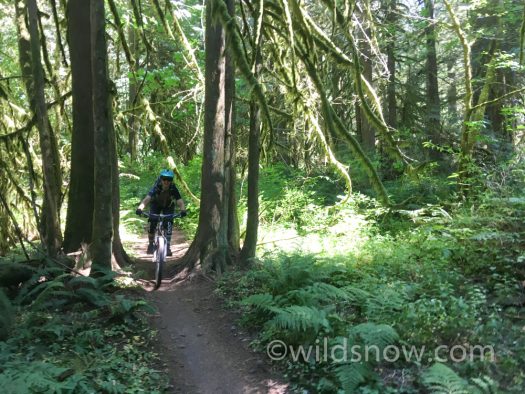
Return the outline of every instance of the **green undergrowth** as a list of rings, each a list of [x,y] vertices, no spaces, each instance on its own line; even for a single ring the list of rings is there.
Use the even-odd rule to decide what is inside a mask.
[[[34,277],[19,289],[9,289],[5,292],[0,291],[0,335],[5,334],[0,339],[0,385],[2,393],[10,394],[21,393],[163,393],[168,384],[167,376],[159,367],[161,363],[158,356],[152,349],[155,342],[155,334],[149,326],[147,314],[153,312],[152,308],[131,289],[120,288],[112,273],[96,279],[85,277],[73,277],[59,269],[48,268],[36,270]]]
[[[405,201],[403,208],[386,209],[367,193],[366,181],[357,177],[356,184],[365,194],[356,193],[344,204],[344,184],[332,174],[321,169],[308,173],[280,164],[261,168],[258,260],[248,272],[229,271],[221,280],[218,290],[233,307],[243,310],[242,324],[258,334],[253,346],[266,353],[269,345],[278,340],[285,344],[288,354],[275,362],[283,369],[296,391],[331,393],[521,393],[525,388],[523,347],[525,258],[524,254],[525,208],[518,165],[509,173],[509,165],[484,177],[486,187],[467,203],[451,193],[455,179],[443,179],[429,172],[416,179],[403,178],[386,183],[394,201]],[[124,223],[133,225],[141,221],[134,216],[134,210],[161,168],[159,158],[151,158],[139,170],[128,164],[129,176],[122,176]],[[196,159],[180,169],[193,192],[199,195],[201,159]],[[246,179],[241,177],[238,188],[241,234],[246,222]],[[189,238],[194,233],[199,211],[189,203],[191,213],[188,221],[181,221]]]
[[[258,334],[253,346],[266,354],[274,350],[273,358],[292,382],[297,391],[332,393],[521,393],[525,389],[524,356],[525,295],[523,282],[525,278],[525,199],[518,193],[488,192],[467,204],[436,203],[434,199],[418,199],[419,205],[403,210],[388,210],[380,207],[369,197],[357,194],[345,205],[326,205],[321,201],[322,191],[314,198],[302,199],[310,193],[307,188],[282,191],[290,200],[274,200],[273,212],[289,207],[282,215],[283,220],[263,221],[259,259],[248,272],[233,271],[224,276],[217,289],[230,304],[243,311],[242,324]],[[278,339],[288,352],[282,357],[282,348],[271,348]],[[306,207],[294,217],[293,205]],[[264,237],[273,239],[265,244]]]

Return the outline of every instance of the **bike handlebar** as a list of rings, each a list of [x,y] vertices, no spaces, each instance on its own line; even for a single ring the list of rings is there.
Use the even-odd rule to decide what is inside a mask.
[[[148,212],[144,212],[144,210],[140,216],[148,217],[148,218],[160,220],[166,219],[170,220],[171,219],[179,218],[181,217],[181,213],[167,214],[153,214]]]

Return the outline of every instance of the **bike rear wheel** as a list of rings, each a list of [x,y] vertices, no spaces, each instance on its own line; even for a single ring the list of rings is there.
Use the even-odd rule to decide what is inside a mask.
[[[154,258],[155,264],[155,290],[159,288],[161,284],[162,280],[163,266],[165,261],[166,251],[166,241],[163,237],[159,237],[158,240]]]

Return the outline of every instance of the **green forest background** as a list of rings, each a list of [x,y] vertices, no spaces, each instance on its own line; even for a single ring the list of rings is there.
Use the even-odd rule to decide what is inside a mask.
[[[257,0],[165,0],[60,0],[0,2],[0,383],[7,392],[141,392],[164,392],[169,386],[153,348],[155,335],[146,318],[152,312],[137,281],[150,278],[132,251],[145,227],[134,211],[163,168],[172,168],[190,215],[177,223],[192,245],[184,258],[169,267],[171,275],[200,261],[203,272],[217,279],[217,291],[227,305],[243,310],[242,325],[258,334],[252,346],[262,352],[276,337],[293,346],[315,346],[321,339],[384,348],[405,345],[425,349],[420,360],[376,360],[344,363],[284,360],[274,363],[298,393],[522,393],[525,388],[524,356],[525,254],[524,67],[525,6],[522,1],[384,0],[337,1]],[[474,355],[468,361],[436,360],[434,350],[440,346],[459,346]],[[86,262],[94,264],[91,277],[75,273]],[[478,351],[486,345],[494,349],[490,356]],[[215,201],[212,186],[225,191]],[[210,206],[222,206],[217,217],[212,216]],[[213,75],[223,75],[223,82],[213,85]],[[227,109],[209,103],[218,97]]]

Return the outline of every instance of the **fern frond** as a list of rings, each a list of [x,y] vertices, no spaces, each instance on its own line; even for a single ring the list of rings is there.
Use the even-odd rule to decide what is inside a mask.
[[[100,307],[108,305],[110,301],[106,295],[102,291],[95,289],[81,288],[74,291],[75,294],[82,300],[87,302],[93,305]]]
[[[30,303],[32,299],[36,299],[39,293],[45,290],[49,284],[54,283],[63,283],[62,279],[72,276],[68,273],[64,274],[63,272],[59,275],[55,277],[51,280],[45,278],[52,277],[56,270],[46,269],[37,272],[29,281],[25,282],[19,294],[16,299],[16,303],[22,303],[26,302]]]
[[[334,286],[327,283],[317,282],[308,288],[313,293],[325,299],[336,300],[348,300],[349,296],[347,292],[340,288]]]
[[[65,286],[62,282],[57,280],[54,280],[49,282],[45,282],[40,285],[39,288],[44,288],[33,302],[32,305],[31,303],[32,308],[38,309],[43,306],[43,304],[51,298],[56,296],[56,292],[63,290]],[[29,293],[32,294],[32,292]]]
[[[349,298],[348,294],[343,290],[332,285],[322,282],[316,282],[311,285],[298,289],[290,291],[284,295],[284,298],[292,301],[292,303],[299,303],[303,305],[318,305],[330,303],[340,300],[348,300]]]
[[[499,384],[488,376],[484,376],[480,378],[475,378],[471,379],[472,383],[476,386],[477,389],[479,389],[480,394],[490,394],[499,393]]]
[[[267,309],[274,304],[274,298],[271,294],[265,293],[261,293],[259,294],[254,294],[242,300],[241,303],[242,305],[251,306],[262,309]]]
[[[405,296],[395,289],[385,286],[380,286],[367,300],[365,305],[366,307],[366,316],[373,321],[384,321],[385,316],[390,316],[393,312],[401,310],[405,302]]]
[[[399,337],[395,329],[388,325],[384,324],[367,323],[363,323],[352,327],[349,331],[349,336],[359,336],[363,340],[366,345],[371,346],[373,345],[378,347],[379,349],[383,349],[399,340]]]
[[[101,289],[105,288],[109,286],[113,286],[114,282],[114,279],[117,275],[117,273],[113,271],[106,271],[104,275],[96,278],[97,286],[97,287]]]
[[[292,290],[288,292],[282,296],[285,301],[286,299],[286,304],[293,304],[304,305],[315,306],[319,305],[319,296],[307,290],[311,287],[306,287],[308,288],[303,288]]]
[[[350,286],[346,286],[342,289],[346,294],[349,300],[353,303],[360,305],[364,305],[372,296],[369,292],[351,285]]]
[[[283,308],[272,307],[271,310],[277,313],[276,315],[269,323],[280,328],[296,331],[306,331],[311,328],[317,332],[322,327],[329,328],[329,323],[326,317],[326,312],[313,307],[305,306],[293,305]]]
[[[369,321],[379,322],[384,321],[395,312],[402,309],[407,297],[404,289],[401,290],[384,285],[378,285],[366,290],[360,288],[352,285],[341,288],[346,294],[347,299],[354,305],[360,307],[363,312]]]
[[[445,365],[440,363],[436,363],[422,374],[422,381],[425,387],[433,394],[470,394],[472,393],[467,382],[459,376],[451,369]]]
[[[366,364],[354,362],[352,363],[340,365],[335,368],[335,374],[341,385],[343,392],[348,393],[353,393],[357,388],[360,384],[362,384],[371,373],[370,368]]]
[[[91,277],[83,276],[79,276],[72,278],[68,283],[69,286],[74,287],[79,285],[82,286],[86,285],[91,287],[92,288],[97,288],[98,286],[98,281],[95,279]]]
[[[110,309],[112,317],[130,316],[136,311],[140,309],[150,313],[154,313],[155,309],[144,300],[131,300],[119,294],[114,302],[110,305]]]

